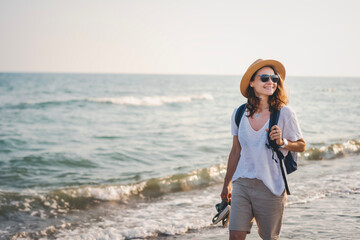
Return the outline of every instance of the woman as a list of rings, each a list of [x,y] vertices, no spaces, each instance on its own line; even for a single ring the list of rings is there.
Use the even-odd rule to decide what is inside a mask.
[[[270,140],[275,140],[280,147],[282,153],[286,155],[288,151],[301,152],[305,150],[305,143],[294,112],[287,106],[288,100],[283,84],[286,73],[284,66],[279,61],[258,59],[248,68],[241,81],[240,90],[243,96],[247,98],[246,110],[242,117],[238,128],[235,122],[236,108],[232,116],[231,127],[233,138],[233,144],[228,160],[227,170],[220,198],[229,198],[231,181],[233,185],[231,197],[231,207],[229,228],[231,240],[238,239],[244,239],[251,229],[254,217],[257,223],[259,236],[263,239],[279,239],[286,196],[284,181],[276,155],[266,146],[268,142],[267,135],[269,131]],[[276,109],[280,111],[278,123],[268,130],[270,114]]]

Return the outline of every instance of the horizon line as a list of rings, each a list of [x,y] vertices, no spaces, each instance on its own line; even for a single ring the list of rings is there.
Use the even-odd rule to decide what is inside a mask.
[[[50,72],[42,71],[0,71],[0,74],[72,74],[76,75],[74,74],[103,75],[158,75],[183,76],[233,76],[240,77],[244,74],[217,74],[207,73],[209,74],[201,73],[146,73],[118,72],[66,72],[48,71]],[[327,75],[329,76],[323,75],[290,75],[285,77],[308,77],[329,78],[360,78],[360,76],[348,76],[332,75],[334,76]]]

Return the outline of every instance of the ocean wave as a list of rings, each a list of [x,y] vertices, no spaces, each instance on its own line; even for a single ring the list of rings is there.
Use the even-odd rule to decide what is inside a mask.
[[[36,102],[24,102],[13,104],[8,103],[0,107],[0,108],[11,109],[20,109],[18,110],[27,109],[43,109],[49,107],[64,105],[69,105],[77,103],[83,103],[90,102],[103,103],[123,105],[136,106],[160,106],[165,104],[180,103],[187,103],[191,102],[195,100],[212,100],[215,98],[210,94],[205,93],[200,95],[178,96],[151,96],[141,97],[129,96],[106,98],[93,98],[79,99],[59,100],[55,100]]]
[[[160,106],[165,104],[178,103],[186,103],[191,102],[195,100],[212,100],[214,99],[212,95],[210,94],[200,94],[202,95],[182,96],[154,96],[140,97],[128,96],[124,97],[104,98],[91,98],[86,100],[90,101],[104,103],[118,104],[121,105],[144,106]]]
[[[6,104],[0,108],[11,109],[16,109],[20,110],[27,109],[42,109],[53,106],[68,105],[69,105],[80,102],[84,102],[84,100],[78,99],[73,99],[69,100],[54,100],[50,101],[34,102],[23,102],[15,104]]]
[[[11,138],[1,139],[0,140],[0,153],[11,153],[9,152],[20,150],[18,149],[23,149],[27,142],[21,139],[17,138],[13,138],[9,137]]]
[[[317,147],[313,147],[300,154],[300,156],[307,160],[314,160],[333,159],[342,157],[351,154],[359,154],[360,152],[360,141],[358,140],[352,139],[354,140],[348,140],[344,142],[337,143],[325,146]]]
[[[44,193],[25,193],[21,194],[15,193],[0,192],[0,216],[13,211],[27,212],[31,214],[41,214],[45,216],[55,216],[59,214],[63,214],[73,209],[85,209],[90,206],[106,201],[118,201],[119,203],[126,204],[131,200],[135,198],[142,199],[148,199],[157,198],[165,194],[191,190],[203,188],[217,183],[221,183],[226,169],[225,163],[207,168],[199,169],[187,174],[178,174],[163,178],[156,178],[132,184],[124,185],[106,185],[84,186],[69,188],[55,190],[46,194]]]
[[[47,166],[52,167],[77,168],[95,168],[99,166],[96,163],[88,159],[82,157],[76,154],[65,153],[59,152],[52,153],[44,153],[36,155],[36,154],[29,155],[22,157],[14,158],[9,161],[9,168],[14,168],[26,166],[39,167],[43,167]]]
[[[86,186],[74,188],[61,189],[53,193],[55,195],[73,199],[91,199],[103,201],[119,201],[125,204],[134,197],[138,197],[142,199],[148,199],[160,197],[165,194],[184,191],[188,191],[205,187],[217,183],[221,182],[225,173],[226,166],[224,164],[218,165],[207,168],[199,169],[187,174],[177,174],[163,178],[155,178],[133,184],[125,185],[92,186]]]
[[[218,197],[211,194],[206,194],[206,189],[198,192],[200,196],[194,196],[192,192],[174,195],[169,198],[163,198],[158,201],[144,202],[137,204],[136,207],[132,206],[123,207],[109,203],[98,207],[94,207],[87,209],[87,214],[73,212],[64,219],[60,217],[58,222],[48,221],[51,225],[38,228],[34,227],[25,232],[9,232],[10,239],[29,238],[62,239],[143,239],[174,236],[203,229],[211,226],[210,218],[214,215],[216,209],[212,206],[207,207],[207,204],[215,201]]]

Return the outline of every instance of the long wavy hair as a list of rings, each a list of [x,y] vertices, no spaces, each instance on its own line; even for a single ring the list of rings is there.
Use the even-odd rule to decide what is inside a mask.
[[[276,90],[275,91],[273,95],[269,96],[268,101],[269,106],[269,110],[272,114],[275,110],[280,110],[282,106],[287,105],[289,100],[283,84],[283,79],[280,78],[280,81],[278,81]],[[258,98],[255,94],[254,88],[250,87],[250,83],[247,89],[248,99],[246,106],[249,112],[248,117],[252,117],[255,112],[257,111],[260,103],[260,98]],[[255,77],[260,69],[259,69],[252,76],[250,81],[254,81]],[[275,70],[272,66],[263,66],[265,67],[269,67],[273,70],[275,74],[277,74]]]

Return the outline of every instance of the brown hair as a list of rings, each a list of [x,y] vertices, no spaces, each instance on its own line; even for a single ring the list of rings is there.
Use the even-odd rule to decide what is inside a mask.
[[[283,79],[280,78],[280,81],[278,81],[276,90],[275,91],[273,95],[269,96],[268,101],[269,106],[269,110],[271,113],[276,110],[280,110],[282,106],[287,105],[288,103],[288,98],[283,83]],[[246,106],[247,110],[248,109],[249,113],[248,117],[252,117],[253,115],[258,109],[260,102],[260,98],[258,98],[255,94],[254,89],[249,85],[247,89],[248,99]],[[257,73],[261,68],[255,72],[252,76],[250,81],[254,81],[255,77]],[[263,66],[265,67],[269,67],[273,70],[275,74],[277,74],[275,70],[272,66]]]

